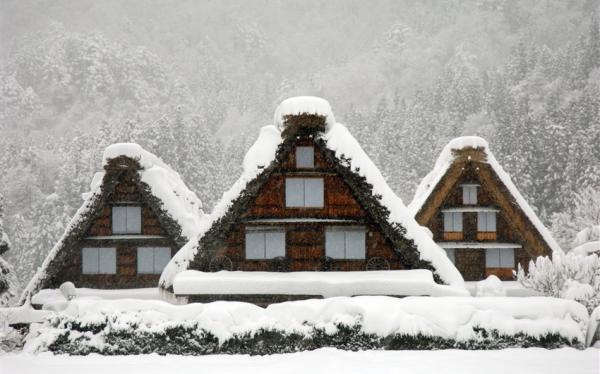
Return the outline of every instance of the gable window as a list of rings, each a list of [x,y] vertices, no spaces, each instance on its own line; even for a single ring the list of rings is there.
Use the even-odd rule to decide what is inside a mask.
[[[462,212],[444,212],[444,240],[463,240],[463,217]]]
[[[263,228],[249,227],[246,229],[245,242],[245,247],[246,259],[252,260],[265,259],[271,259],[285,256],[285,232],[283,229],[271,228]]]
[[[141,206],[114,206],[112,209],[112,230],[113,234],[141,234]]]
[[[327,227],[325,235],[325,250],[326,256],[336,259],[366,259],[366,231],[364,227],[341,227]]]
[[[82,274],[116,274],[116,248],[112,247],[104,248],[99,248],[87,247],[82,249]]]
[[[323,178],[286,178],[286,207],[306,207],[319,208],[324,206],[324,183]]]
[[[454,248],[444,248],[445,251],[447,256],[454,265],[456,263],[456,259],[455,255],[456,253],[456,249]]]
[[[139,247],[137,250],[137,272],[140,274],[160,274],[171,258],[171,249],[168,247]]]
[[[462,185],[463,195],[463,205],[476,205],[477,203],[477,188],[478,186],[474,184],[464,184],[466,185]]]
[[[314,168],[314,147],[310,146],[297,146],[296,149],[296,168]]]
[[[497,237],[496,232],[496,212],[478,212],[477,219],[477,240],[496,240]]]
[[[513,248],[492,248],[486,250],[486,268],[514,268],[515,264],[515,256]]]

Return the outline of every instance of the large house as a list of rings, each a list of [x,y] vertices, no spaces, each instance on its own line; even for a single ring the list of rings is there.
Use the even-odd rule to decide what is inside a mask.
[[[303,97],[286,100],[277,108],[274,125],[262,128],[258,139],[245,156],[243,174],[215,207],[198,239],[187,244],[173,258],[163,272],[159,285],[163,290],[187,302],[219,300],[244,300],[263,305],[271,302],[322,296],[332,290],[301,288],[293,292],[289,289],[261,287],[266,283],[280,284],[298,280],[298,272],[312,272],[310,277],[324,280],[338,278],[338,287],[343,289],[343,272],[351,272],[357,280],[368,270],[386,271],[392,281],[394,270],[429,269],[439,284],[462,286],[462,278],[445,254],[431,239],[427,230],[417,224],[402,202],[389,187],[381,174],[346,128],[335,120],[328,103],[324,99]],[[220,270],[235,271],[234,275],[208,274]],[[412,290],[413,294],[431,294],[426,290]],[[366,293],[380,293],[375,286]],[[273,278],[273,272],[287,273]],[[332,272],[326,278],[320,272]],[[385,283],[385,275],[378,284]],[[247,285],[256,284],[256,289]]]
[[[526,268],[527,263],[538,256],[551,256],[553,252],[561,250],[557,243],[517,189],[506,172],[502,168],[490,150],[488,143],[479,137],[463,137],[452,140],[444,149],[437,160],[434,168],[422,181],[409,208],[419,224],[428,227],[433,234],[434,240],[443,248],[466,280],[480,280],[494,274],[503,280],[513,280],[513,270],[520,264]]]
[[[115,144],[108,147],[104,153],[103,172],[96,173],[91,184],[91,192],[84,196],[84,203],[72,219],[62,237],[51,251],[26,288],[23,299],[45,288],[57,288],[64,282],[71,281],[78,287],[101,289],[156,287],[163,268],[184,243],[197,234],[203,215],[201,203],[197,196],[187,188],[177,173],[155,156],[135,144]]]

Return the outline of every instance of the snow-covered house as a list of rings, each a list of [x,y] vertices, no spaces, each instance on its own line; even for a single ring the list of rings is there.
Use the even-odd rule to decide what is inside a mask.
[[[26,288],[22,300],[44,288],[57,288],[64,282],[71,281],[78,287],[104,289],[156,287],[163,268],[182,245],[197,235],[204,214],[199,198],[186,187],[179,175],[157,157],[136,144],[123,143],[111,145],[105,150],[103,158],[103,171],[95,174],[91,184],[91,191],[83,196],[85,201],[72,219],[63,235],[51,251]]]
[[[479,280],[493,274],[504,280],[514,279],[512,272],[519,263],[525,267],[530,260],[538,256],[549,256],[555,251],[561,251],[560,247],[512,182],[510,176],[505,172],[491,152],[487,141],[478,137],[461,137],[453,140],[444,148],[437,161],[434,168],[421,182],[409,207],[418,222],[431,230],[435,241],[442,247],[466,280]]]
[[[166,295],[174,295],[188,302],[218,300],[243,300],[263,304],[279,301],[344,294],[363,294],[422,295],[439,294],[437,286],[457,289],[458,295],[464,292],[463,279],[441,248],[434,243],[427,229],[418,225],[401,200],[390,188],[379,171],[344,125],[337,123],[327,101],[312,96],[287,99],[276,109],[274,125],[263,127],[256,142],[245,156],[242,175],[224,195],[208,219],[203,221],[199,236],[181,249],[168,264],[161,277],[160,284]],[[401,287],[412,282],[412,287]]]

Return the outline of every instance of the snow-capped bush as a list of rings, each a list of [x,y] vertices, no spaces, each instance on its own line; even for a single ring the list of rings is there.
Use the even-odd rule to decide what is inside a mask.
[[[56,313],[41,324],[35,324],[25,346],[27,352],[51,351],[57,353],[80,354],[96,353],[107,354],[145,354],[149,353],[198,355],[218,353],[261,354],[283,353],[329,347],[351,350],[376,349],[495,349],[511,347],[534,347],[556,348],[564,346],[584,347],[589,317],[584,307],[574,301],[548,298],[533,298],[411,297],[403,298],[363,296],[308,300],[273,304],[264,309],[252,304],[236,302],[217,302],[206,304],[171,305],[165,302],[152,300],[95,300],[73,299],[64,312]]]
[[[503,285],[502,281],[495,275],[491,275],[484,280],[477,282],[476,297],[496,296],[506,296],[506,290]]]
[[[590,312],[600,304],[600,258],[595,254],[583,256],[570,252],[566,254],[555,252],[552,259],[548,257],[539,257],[534,261],[529,262],[528,273],[519,265],[516,275],[518,280],[524,287],[532,289],[543,295],[548,296],[575,300],[583,304]]]

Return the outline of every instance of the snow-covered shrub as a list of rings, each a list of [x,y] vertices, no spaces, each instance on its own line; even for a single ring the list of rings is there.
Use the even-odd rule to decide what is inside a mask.
[[[79,354],[98,353],[109,355],[120,354],[144,354],[151,353],[197,355],[221,353],[252,354],[286,353],[328,347],[350,350],[381,349],[393,350],[412,349],[495,349],[511,347],[534,347],[556,348],[564,346],[583,347],[588,327],[588,314],[584,307],[574,301],[548,298],[534,298],[410,297],[402,299],[387,297],[341,297],[321,300],[309,300],[274,304],[265,309],[247,303],[223,302],[177,306],[157,301],[129,300],[109,301],[74,299],[64,312],[57,313],[41,324],[35,324],[25,346],[27,352],[51,351],[57,353]]]
[[[495,275],[491,275],[484,280],[477,282],[476,296],[480,297],[493,296],[506,296],[506,291],[501,280]]]
[[[16,328],[6,325],[0,327],[0,352],[10,352],[19,349],[23,346],[25,336],[28,331],[27,327]]]
[[[560,253],[554,253],[553,258],[539,256],[535,261],[530,261],[527,272],[519,265],[516,275],[518,280],[524,287],[532,289],[546,296],[576,300],[584,305],[590,312],[600,304],[600,258],[595,254],[583,256],[570,252],[566,254]]]

